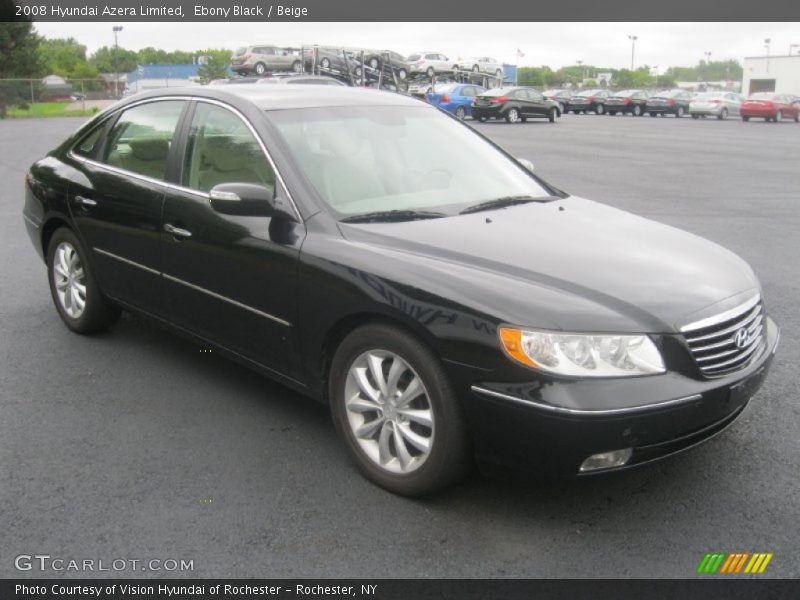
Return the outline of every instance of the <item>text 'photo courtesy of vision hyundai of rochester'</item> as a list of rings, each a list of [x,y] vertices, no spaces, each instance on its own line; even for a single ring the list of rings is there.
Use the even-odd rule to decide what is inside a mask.
[[[764,380],[778,344],[779,329],[769,317],[760,284],[750,267],[732,252],[695,235],[563,192],[540,179],[528,161],[511,155],[457,119],[425,103],[401,95],[335,86],[268,86],[254,85],[162,90],[133,96],[105,110],[29,169],[25,182],[24,222],[34,246],[44,260],[54,305],[67,328],[84,335],[110,327],[125,309],[144,315],[330,406],[335,426],[354,463],[367,478],[394,492],[407,495],[429,494],[460,479],[476,462],[561,475],[586,475],[628,468],[684,450],[714,436],[735,421]]]

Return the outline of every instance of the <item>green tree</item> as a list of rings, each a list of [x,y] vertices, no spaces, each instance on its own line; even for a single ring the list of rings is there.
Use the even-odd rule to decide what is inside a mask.
[[[199,67],[198,74],[202,83],[207,83],[214,79],[223,78],[228,75],[228,67],[230,59],[230,51],[224,50],[202,50],[197,53],[198,56],[206,56],[206,62]]]
[[[99,73],[127,73],[136,69],[139,63],[138,56],[136,52],[119,47],[116,53],[114,46],[110,47],[105,46],[100,48],[90,56],[89,62],[94,65]]]
[[[33,29],[31,21],[25,20],[11,21],[16,18],[13,14],[6,15],[5,5],[2,10],[2,17],[7,20],[0,21],[0,79],[7,78],[38,78],[43,74],[38,51],[40,39]],[[0,118],[5,117],[7,108],[11,106],[27,106],[31,93],[31,82],[0,82]]]
[[[549,80],[553,73],[552,69],[546,65],[541,67],[522,67],[518,69],[517,75],[519,85],[539,87],[545,87],[549,84]]]

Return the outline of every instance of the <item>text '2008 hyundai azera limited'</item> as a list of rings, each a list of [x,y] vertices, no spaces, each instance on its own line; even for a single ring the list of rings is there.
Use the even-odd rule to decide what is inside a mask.
[[[395,94],[344,88],[239,86],[144,93],[102,112],[29,170],[23,219],[35,247],[45,260],[53,301],[64,323],[76,333],[90,333],[112,325],[123,308],[145,314],[330,406],[335,426],[360,472],[391,491],[408,495],[430,493],[459,479],[476,459],[484,463],[568,475],[618,470],[676,453],[713,436],[735,420],[763,381],[778,342],[778,328],[766,314],[758,280],[745,262],[724,248],[690,234],[557,190],[468,126],[424,103]]]

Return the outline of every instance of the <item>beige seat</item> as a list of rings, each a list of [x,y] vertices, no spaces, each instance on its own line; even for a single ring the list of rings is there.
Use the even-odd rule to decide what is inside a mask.
[[[251,140],[245,140],[230,136],[205,138],[202,143],[201,154],[202,165],[198,174],[198,187],[204,191],[208,191],[218,184],[225,183],[249,183],[265,185],[269,187],[274,187],[274,177],[260,149],[253,150]]]

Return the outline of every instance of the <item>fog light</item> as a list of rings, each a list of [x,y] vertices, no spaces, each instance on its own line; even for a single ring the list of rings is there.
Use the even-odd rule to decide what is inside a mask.
[[[580,468],[580,472],[585,472],[622,466],[626,464],[632,455],[632,448],[612,451],[595,454],[587,458],[582,464]]]

